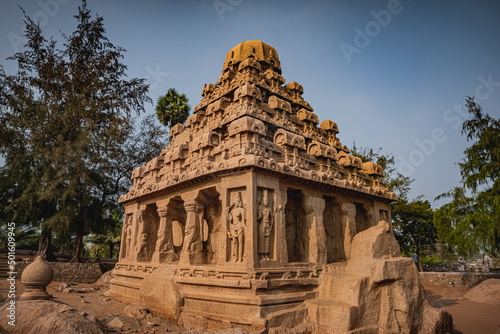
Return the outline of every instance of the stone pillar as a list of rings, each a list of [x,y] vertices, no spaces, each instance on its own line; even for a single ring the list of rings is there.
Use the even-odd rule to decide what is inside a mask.
[[[152,258],[152,262],[157,263],[171,262],[175,260],[175,255],[173,241],[172,226],[172,222],[170,217],[168,214],[168,206],[160,207],[157,211],[160,218],[160,223],[158,231],[158,236],[154,252]]]
[[[184,241],[183,247],[179,263],[180,265],[193,264],[199,264],[203,263],[203,246],[201,233],[202,231],[201,227],[203,211],[203,206],[195,200],[184,202],[184,208],[187,214]]]
[[[126,233],[129,222],[130,217],[126,214],[125,214],[123,226],[122,231],[121,241],[120,252],[119,260],[122,261],[126,259],[127,252],[131,252],[130,251],[129,249],[131,245],[130,244],[127,248],[126,241],[127,237]]]
[[[137,203],[135,209],[131,207],[131,215],[129,219],[131,219],[132,228],[131,229],[132,232],[130,246],[130,250],[127,251],[127,259],[130,260],[136,259],[136,246],[137,236],[140,231],[138,231],[139,227],[139,217],[141,214],[142,210],[139,203]]]
[[[303,199],[303,203],[306,215],[306,221],[309,232],[309,262],[320,264],[326,264],[326,238],[323,220],[323,215],[325,207],[325,201],[323,198],[306,195]]]
[[[255,173],[247,173],[248,183],[252,185],[247,188],[246,198],[243,199],[246,209],[246,214],[245,239],[243,247],[244,249],[244,258],[246,261],[246,265],[249,270],[254,269],[258,260],[257,245],[258,241],[257,222],[257,187]]]
[[[350,258],[351,245],[353,237],[357,234],[356,227],[356,218],[355,220],[356,212],[356,205],[351,203],[341,203],[341,209],[343,213],[342,221],[345,227],[344,244],[344,248],[347,260]]]
[[[132,253],[130,253],[130,258],[136,260],[134,261],[139,261],[141,256],[140,255],[140,239],[141,235],[145,230],[143,216],[144,209],[140,209],[135,212],[134,217],[134,225],[132,241],[131,243],[132,245],[131,249]]]
[[[287,191],[281,189],[277,191],[277,207],[278,209],[276,215],[275,227],[276,235],[276,258],[278,262],[282,263],[282,265],[286,265],[288,260],[288,252],[286,238],[286,220],[285,209],[287,202]]]

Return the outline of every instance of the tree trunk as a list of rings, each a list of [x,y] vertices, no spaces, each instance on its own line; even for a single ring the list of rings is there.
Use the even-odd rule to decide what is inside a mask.
[[[111,258],[113,258],[113,253],[114,245],[112,241],[109,244],[109,258],[113,259]]]
[[[80,231],[78,231],[74,242],[74,255],[70,262],[74,262],[79,263],[83,262],[81,256],[81,255],[83,248],[83,241],[84,233]]]
[[[41,234],[40,235],[38,251],[37,256],[40,256],[46,259],[47,261],[52,262],[56,262],[57,260],[56,256],[54,254],[51,250],[51,229],[45,230],[42,228]]]

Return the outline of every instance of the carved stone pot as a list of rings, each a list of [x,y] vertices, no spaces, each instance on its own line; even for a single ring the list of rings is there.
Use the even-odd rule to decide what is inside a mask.
[[[47,285],[51,282],[54,276],[54,271],[52,266],[41,256],[37,256],[34,262],[26,267],[21,276],[21,282],[25,288],[25,292],[20,296],[20,300],[45,300],[53,298],[46,290]]]

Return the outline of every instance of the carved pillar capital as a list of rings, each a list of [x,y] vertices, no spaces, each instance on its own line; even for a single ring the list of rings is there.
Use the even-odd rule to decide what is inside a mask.
[[[194,200],[190,201],[188,201],[184,202],[184,208],[186,212],[192,212],[196,211],[197,207],[197,202]]]
[[[356,211],[356,205],[351,203],[341,203],[340,206],[345,215],[353,217],[355,217]]]
[[[163,218],[167,216],[168,209],[167,206],[162,206],[164,207],[159,207],[157,210],[157,212],[161,219],[162,218]]]
[[[318,197],[304,196],[303,200],[304,208],[306,214],[316,214],[318,215],[323,213],[325,206],[325,201],[322,197]]]

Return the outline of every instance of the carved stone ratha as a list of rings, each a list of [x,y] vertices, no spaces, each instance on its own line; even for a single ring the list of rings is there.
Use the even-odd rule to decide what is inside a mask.
[[[384,233],[384,240],[394,240],[389,224],[377,228],[379,221],[391,221],[389,204],[397,197],[381,184],[382,168],[374,162],[365,162],[350,153],[337,137],[339,131],[336,123],[329,120],[320,121],[309,103],[302,96],[305,89],[295,81],[285,84],[278,55],[274,48],[260,41],[246,41],[229,50],[224,63],[222,73],[216,84],[204,85],[202,99],[185,125],[177,124],[171,128],[169,145],[157,157],[133,171],[131,190],[120,197],[125,213],[121,251],[110,293],[113,298],[131,304],[141,304],[156,313],[185,326],[212,330],[235,327],[251,330],[268,329],[270,333],[281,333],[283,328],[293,328],[293,333],[356,333],[357,328],[363,328],[363,333],[396,332],[399,320],[412,332],[430,332],[427,328],[437,328],[435,333],[449,325],[444,315],[438,315],[434,322],[425,326],[413,320],[401,321],[406,315],[394,312],[388,301],[397,300],[402,293],[418,292],[417,307],[410,307],[407,299],[400,304],[419,313],[411,319],[424,319],[421,290],[409,290],[404,286],[420,286],[418,275],[404,276],[410,266],[395,253],[373,262],[370,253],[363,257],[353,254],[353,243],[365,240],[377,240],[376,234]],[[342,290],[328,291],[329,284],[350,284],[349,277],[355,277],[349,289],[358,289],[344,299]],[[370,298],[365,282],[386,283],[377,292],[385,297]],[[371,277],[371,262],[378,264],[377,278]],[[354,301],[356,295],[367,297]],[[331,323],[333,317],[341,323]]]

